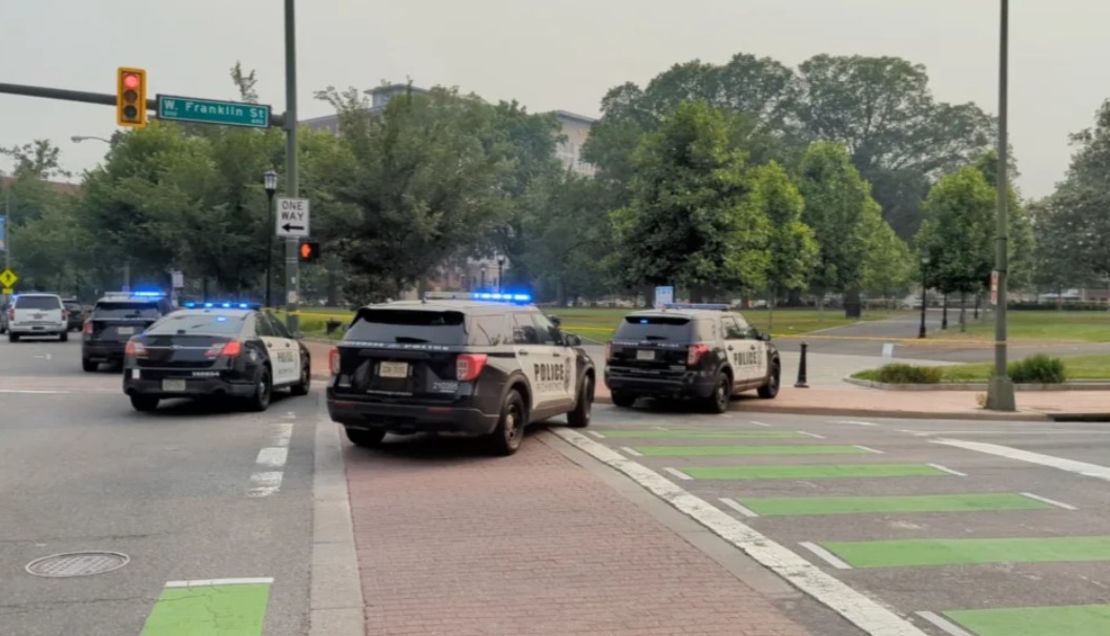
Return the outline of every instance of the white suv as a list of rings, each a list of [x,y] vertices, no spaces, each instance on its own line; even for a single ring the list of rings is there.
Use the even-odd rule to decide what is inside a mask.
[[[23,294],[13,297],[8,313],[8,333],[10,342],[18,342],[21,336],[38,336],[57,335],[62,343],[68,340],[67,313],[60,297],[52,294]]]

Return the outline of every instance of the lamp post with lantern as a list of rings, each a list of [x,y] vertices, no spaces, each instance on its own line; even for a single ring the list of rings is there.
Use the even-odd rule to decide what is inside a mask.
[[[922,292],[921,303],[922,301],[919,333],[918,338],[926,338],[926,319],[927,297],[927,268],[930,262],[930,257],[924,254],[921,258],[922,280]]]
[[[272,251],[273,239],[275,231],[272,226],[273,212],[273,201],[275,193],[277,189],[278,177],[277,172],[271,169],[263,173],[263,183],[268,199],[266,230],[268,236],[267,245],[266,268],[265,299],[266,307],[272,307],[271,289],[272,281]]]

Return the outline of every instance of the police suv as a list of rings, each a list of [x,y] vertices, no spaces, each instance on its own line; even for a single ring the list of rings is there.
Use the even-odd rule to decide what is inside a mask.
[[[358,311],[344,337],[329,357],[332,377],[326,391],[330,417],[344,426],[348,437],[356,446],[377,446],[387,433],[445,432],[486,437],[493,452],[510,455],[520,447],[526,425],[566,413],[570,426],[583,427],[589,424],[595,383],[595,368],[577,336],[564,333],[533,305],[527,294],[511,294],[447,292],[427,294],[423,301],[399,301],[367,306]]]
[[[269,406],[274,389],[288,387],[294,396],[309,393],[311,363],[307,349],[274,317],[261,311],[255,303],[209,303],[186,303],[185,308],[167,315],[128,341],[125,348],[123,390],[137,411],[154,411],[161,399],[181,397],[232,397],[242,399],[251,410],[264,411]]]
[[[164,315],[171,312],[173,308],[163,293],[155,291],[137,291],[133,292],[109,292],[97,301],[89,318],[84,323],[82,330],[82,369],[87,372],[95,372],[101,363],[116,365],[122,364],[126,344],[133,336],[139,334]]]
[[[614,405],[630,408],[639,397],[678,398],[697,400],[710,412],[723,413],[728,407],[730,396],[742,391],[756,389],[760,398],[773,399],[780,389],[781,363],[778,351],[770,342],[769,336],[761,334],[746,322],[741,314],[729,310],[729,305],[705,304],[670,304],[659,310],[636,312],[623,317],[607,348],[605,377]]]

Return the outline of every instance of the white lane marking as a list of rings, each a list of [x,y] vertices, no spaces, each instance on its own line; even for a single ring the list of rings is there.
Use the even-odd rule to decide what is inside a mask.
[[[282,471],[271,471],[269,472],[258,472],[251,475],[250,480],[254,486],[248,490],[248,496],[253,497],[265,497],[279,492],[283,477]]]
[[[877,424],[872,422],[853,420],[836,420],[832,422],[835,424],[848,424],[869,427],[877,426]]]
[[[866,452],[869,452],[877,454],[883,454],[883,451],[878,450],[867,446],[859,445],[853,445],[857,448]]]
[[[288,453],[288,449],[283,447],[267,447],[260,450],[255,463],[268,467],[275,468],[279,468],[285,465]]]
[[[962,472],[951,469],[939,464],[929,463],[927,465],[943,472],[957,476],[963,477],[967,477],[967,474]]]
[[[804,431],[797,431],[797,433],[817,439],[826,439],[826,437],[822,435],[812,433]]]
[[[277,429],[271,440],[271,445],[277,447],[288,447],[290,442],[293,430],[293,423],[281,423],[277,425]]]
[[[292,411],[288,411],[281,417],[284,419],[296,419],[296,413]]]
[[[873,636],[926,636],[923,631],[885,607],[818,568],[796,553],[777,543],[702,499],[691,494],[657,473],[574,431],[558,428],[551,431],[567,442],[626,475],[654,494],[697,521],[791,583]]]
[[[1021,492],[1020,494],[1026,497],[1051,505],[1067,510],[1077,510],[1077,507],[1072,505],[1028,492]]]
[[[1104,466],[1037,453],[994,444],[950,439],[933,440],[933,443],[951,446],[1026,462],[1055,468],[1089,477],[1110,481],[1110,468]]]
[[[808,550],[836,569],[846,570],[853,569],[850,565],[839,558],[827,550],[818,545],[811,542],[799,542],[800,546]]]
[[[769,427],[772,425],[760,421],[750,420],[750,423],[757,426],[765,427]]]
[[[47,395],[60,394],[69,394],[69,391],[55,390],[40,390],[18,389],[0,389],[0,393],[5,394],[43,394]]]
[[[917,615],[935,626],[951,636],[974,636],[973,634],[963,629],[939,615],[929,611],[918,611]]]
[[[758,517],[757,513],[746,507],[734,500],[729,498],[720,498],[719,500],[728,507],[736,511],[745,517],[754,518]]]
[[[587,433],[598,439],[604,439],[605,437],[604,435],[596,431],[587,431]]]
[[[252,584],[271,584],[275,580],[271,577],[258,577],[256,578],[235,578],[215,579],[193,580],[168,581],[164,586],[168,588],[193,587],[221,585]]]
[[[692,480],[693,478],[685,473],[677,469],[669,467],[666,467],[662,469],[668,473],[682,480]]]
[[[627,446],[623,446],[619,449],[627,454],[634,457],[642,457],[643,454],[636,450]]]

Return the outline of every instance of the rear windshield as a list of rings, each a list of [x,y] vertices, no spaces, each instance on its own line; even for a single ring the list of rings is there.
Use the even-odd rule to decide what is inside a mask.
[[[357,315],[355,321],[347,333],[345,339],[350,340],[391,343],[414,344],[466,345],[466,334],[464,326],[464,314],[456,311],[434,311],[379,309],[363,309]]]
[[[17,298],[15,308],[20,309],[47,310],[52,310],[61,309],[62,305],[59,298],[47,296],[22,296]]]
[[[198,313],[176,313],[167,316],[155,323],[145,331],[145,335],[203,335],[231,337],[238,335],[248,314],[237,315],[204,314]]]
[[[92,319],[157,319],[161,314],[157,305],[149,303],[139,303],[131,302],[109,303],[100,302],[95,306]]]
[[[614,335],[615,340],[641,340],[679,342],[692,342],[690,318],[662,316],[634,316],[626,316],[621,322]]]

